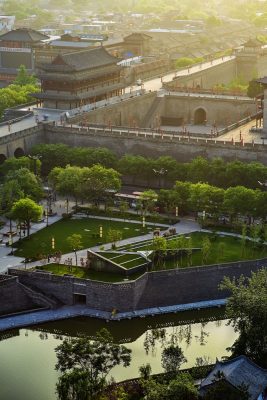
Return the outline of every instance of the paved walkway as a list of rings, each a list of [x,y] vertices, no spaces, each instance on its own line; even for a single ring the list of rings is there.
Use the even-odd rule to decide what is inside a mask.
[[[130,319],[138,317],[141,318],[148,316],[160,315],[168,313],[174,313],[182,311],[211,308],[224,306],[226,303],[226,299],[216,299],[218,300],[203,301],[195,303],[182,304],[163,307],[158,307],[119,313],[113,315],[109,312],[92,309],[82,305],[66,306],[60,307],[59,309],[34,311],[23,314],[0,317],[0,331],[4,331],[9,329],[20,328],[31,325],[41,324],[42,323],[52,321],[72,318],[84,316],[98,318],[108,321],[112,320],[119,321],[122,319]]]
[[[193,220],[187,219],[182,219],[179,223],[172,225],[149,223],[146,224],[152,226],[158,227],[157,226],[165,227],[167,231],[170,226],[175,227],[178,234],[186,234],[200,230],[199,224]],[[151,240],[153,237],[153,232],[147,234],[128,238],[117,242],[117,246],[123,246],[147,240]],[[70,252],[63,255],[61,259],[62,264],[70,258],[75,260],[75,256],[74,252]],[[87,249],[82,249],[84,250],[77,251],[78,265],[80,258],[87,258]],[[43,260],[33,262],[27,264],[27,268],[31,268],[37,266],[43,265]],[[124,220],[116,218],[102,217],[101,219],[111,220],[118,221],[124,221]],[[108,243],[104,245],[104,249],[107,250],[111,249],[112,243]],[[99,251],[102,246],[94,246],[90,249],[94,251]],[[136,223],[140,224],[140,221],[132,220],[125,220],[125,222]],[[100,218],[97,216],[90,216],[87,218]],[[21,264],[16,267],[22,268],[26,267]]]
[[[6,245],[9,241],[9,237],[4,235],[4,234],[10,230],[9,222],[7,219],[5,225],[0,230],[0,235],[2,235],[3,240],[0,244],[0,273],[4,273],[11,267],[25,268],[24,262],[25,258],[13,256],[11,247]],[[57,213],[56,215],[48,218],[48,224],[50,225],[58,221],[62,218],[62,213],[66,212],[65,200],[58,200],[52,203],[52,210]],[[186,219],[177,224],[174,225],[176,229],[177,233],[186,234],[199,229],[199,225],[195,221]],[[74,218],[83,218],[81,217],[104,220],[129,222],[140,225],[140,221],[128,219],[124,219],[100,216],[88,216],[84,214],[75,214]],[[150,234],[129,238],[116,243],[120,246],[138,242],[144,240],[152,239],[153,233],[148,233]],[[47,226],[47,221],[45,220],[42,222],[32,224],[30,233],[33,234]],[[146,222],[147,227],[148,226],[167,228],[171,225],[151,222]],[[74,252],[63,254],[62,261],[63,262],[69,258],[75,258]],[[77,252],[78,260],[82,257],[85,258],[87,255],[87,249],[82,250]],[[27,268],[42,265],[44,261],[37,261],[32,263],[28,263]],[[69,201],[69,211],[75,205],[75,201]],[[19,233],[15,236],[13,236],[13,244],[19,240]],[[12,221],[12,230],[17,230],[14,221]],[[105,245],[105,249],[111,249],[111,243]],[[92,250],[99,250],[99,246],[94,246]],[[45,200],[42,204],[45,210],[46,206],[46,203]]]

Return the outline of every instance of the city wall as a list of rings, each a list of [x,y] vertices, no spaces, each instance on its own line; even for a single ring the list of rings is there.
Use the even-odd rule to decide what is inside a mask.
[[[2,275],[0,278],[0,315],[9,314],[9,313],[18,312],[31,309],[36,308],[36,304],[32,300],[24,291],[20,286],[18,282],[18,278],[9,276]]]
[[[81,122],[92,123],[121,126],[141,126],[141,123],[144,119],[150,108],[150,107],[157,95],[155,91],[138,96],[134,96],[128,100],[124,100],[118,103],[99,108],[95,110],[81,114],[75,117],[71,118],[71,123],[73,124]]]
[[[163,116],[167,118],[180,118],[184,120],[184,123],[194,124],[195,114],[197,110],[202,108],[206,113],[206,123],[209,125],[217,124],[217,126],[227,126],[248,116],[256,114],[256,105],[254,100],[246,98],[242,99],[230,99],[225,96],[221,96],[203,97],[196,95],[185,94],[177,96],[171,94],[165,96],[165,99],[163,112]]]
[[[143,155],[142,156],[155,158],[168,155],[181,162],[186,162],[191,160],[198,156],[210,159],[217,157],[221,157],[228,161],[237,159],[244,162],[257,161],[267,165],[267,149],[265,145],[257,144],[245,144],[244,146],[239,143],[234,144],[230,141],[207,140],[203,138],[181,138],[169,136],[159,133],[155,133],[154,136],[138,131],[133,132],[125,130],[112,130],[107,129],[102,131],[98,130],[83,128],[57,127],[46,125],[43,139],[44,143],[63,143],[70,146],[101,147],[105,147],[111,150],[121,158],[124,154]]]
[[[80,279],[69,276],[62,277],[53,275],[50,273],[44,273],[14,269],[9,269],[9,273],[14,276],[18,276],[19,281],[25,285],[30,284],[36,291],[40,290],[47,295],[57,298],[64,304],[70,305],[75,304],[75,295],[79,294],[85,296],[86,305],[91,308],[110,312],[115,309],[120,312],[155,307],[166,306],[218,299],[227,297],[227,293],[220,291],[218,287],[225,276],[234,277],[238,278],[242,274],[246,276],[251,276],[251,271],[255,272],[261,268],[267,266],[267,259],[258,260],[217,265],[206,266],[147,273],[135,281],[119,283],[109,283]]]
[[[64,127],[54,126],[50,124],[35,127],[0,138],[0,158],[2,163],[5,158],[13,157],[17,150],[21,150],[21,155],[27,154],[34,145],[41,143],[63,143],[73,147],[77,146],[92,147],[107,147],[120,157],[126,154],[140,155],[154,158],[167,155],[171,156],[178,161],[185,162],[189,161],[198,156],[210,159],[217,157],[221,157],[227,161],[238,159],[244,162],[259,161],[267,166],[267,149],[265,144],[239,143],[233,143],[230,141],[219,141],[215,139],[211,139],[188,137],[181,138],[161,133],[156,133],[150,134],[149,131],[142,131],[138,129],[132,131],[127,129],[106,129],[100,130],[84,128]]]
[[[211,68],[203,70],[201,68],[201,64],[199,67],[199,71],[192,73],[188,75],[182,76],[175,79],[175,82],[180,83],[178,84],[182,86],[193,87],[199,87],[207,89],[211,89],[218,84],[229,84],[232,80],[236,78],[237,72],[236,59],[234,58],[216,66],[211,64]]]

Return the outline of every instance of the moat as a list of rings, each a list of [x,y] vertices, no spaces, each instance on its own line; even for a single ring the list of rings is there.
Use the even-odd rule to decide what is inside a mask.
[[[112,372],[112,376],[118,381],[139,376],[138,370],[141,365],[147,363],[151,364],[153,373],[162,372],[160,358],[162,348],[172,340],[181,346],[188,361],[184,368],[194,366],[197,357],[208,357],[210,362],[214,362],[216,357],[220,358],[227,355],[226,348],[232,345],[237,335],[231,326],[228,326],[222,309],[189,312],[185,312],[169,315],[107,323],[100,320],[85,318],[80,318],[45,324],[33,327],[5,332],[0,337],[0,398],[7,400],[19,399],[26,400],[56,400],[55,389],[58,375],[54,368],[56,362],[55,347],[60,343],[64,336],[76,336],[82,334],[94,337],[96,331],[104,327],[108,328],[117,342],[123,343],[132,350],[132,362],[129,368],[117,367]]]

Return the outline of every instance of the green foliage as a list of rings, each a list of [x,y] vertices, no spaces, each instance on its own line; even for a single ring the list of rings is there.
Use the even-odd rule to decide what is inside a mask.
[[[21,86],[30,85],[36,86],[37,84],[37,79],[35,76],[31,75],[28,74],[26,69],[25,65],[20,65],[16,79],[14,80],[14,84],[17,85]]]
[[[23,222],[27,227],[27,236],[29,236],[30,230],[30,225],[31,221],[37,222],[36,221],[41,218],[43,210],[42,207],[37,204],[32,200],[29,198],[25,198],[19,200],[14,203],[11,210],[11,214],[13,219],[19,221],[20,223]]]
[[[144,217],[148,212],[152,213],[154,211],[155,205],[156,202],[158,197],[157,193],[153,190],[149,189],[150,190],[146,190],[141,194],[139,199],[138,200],[139,204],[140,204],[141,213]]]
[[[233,356],[244,354],[257,363],[266,368],[267,364],[267,277],[267,273],[266,269],[262,269],[257,272],[252,274],[251,278],[247,278],[241,277],[237,279],[224,278],[221,288],[231,293],[227,303],[226,312],[231,324],[240,335],[232,347]]]
[[[201,251],[202,255],[202,264],[206,264],[209,256],[210,255],[211,247],[211,242],[210,240],[206,235],[203,239],[202,243],[202,247]]]
[[[263,96],[263,90],[264,92],[262,85],[254,80],[252,80],[251,82],[250,80],[247,90],[247,96],[251,98],[253,98],[257,97],[257,96],[262,94]]]
[[[107,233],[107,241],[112,243],[113,245],[114,248],[116,244],[116,243],[122,239],[122,232],[120,230],[112,229],[110,228]]]
[[[140,378],[145,381],[148,380],[151,374],[152,368],[151,370],[151,365],[149,364],[145,364],[147,365],[143,365],[139,367]]]
[[[97,394],[101,393],[105,386],[106,382],[106,377],[113,367],[120,365],[126,367],[130,365],[131,357],[131,351],[124,346],[115,344],[111,335],[106,329],[101,329],[96,335],[96,339],[92,341],[89,337],[71,338],[65,338],[61,344],[55,349],[58,361],[55,368],[62,373],[57,386],[57,392],[60,400],[93,400]]]
[[[188,67],[195,64],[200,63],[204,61],[204,58],[202,57],[191,58],[187,57],[182,57],[178,59],[177,59],[175,63],[176,68]]]
[[[83,248],[82,237],[82,235],[78,234],[72,234],[72,235],[67,237],[66,240],[67,243],[71,251],[72,250],[79,250]]]
[[[142,181],[147,179],[148,185],[158,186],[159,177],[155,175],[154,170],[160,171],[162,168],[165,172],[161,179],[161,184],[174,184],[175,181],[186,182],[185,187],[179,187],[177,191],[182,191],[186,198],[186,186],[189,182],[196,183],[202,182],[222,188],[226,188],[232,186],[243,186],[254,189],[259,188],[258,180],[263,182],[267,180],[267,167],[258,162],[244,163],[238,160],[227,162],[220,158],[216,158],[209,160],[199,156],[188,163],[182,163],[178,162],[171,157],[160,157],[156,159],[145,158],[141,156],[125,155],[117,163],[115,154],[105,148],[72,148],[62,144],[57,144],[45,145],[36,145],[32,150],[32,154],[37,155],[42,157],[42,174],[46,176],[55,167],[66,167],[67,165],[83,167],[90,167],[97,163],[107,168],[113,167],[120,172],[127,180],[131,179],[133,183]]]
[[[168,347],[164,348],[161,358],[161,363],[162,367],[166,373],[172,374],[176,374],[179,370],[181,365],[187,362],[187,360],[184,356],[182,349],[179,346],[171,345]]]
[[[180,373],[176,378],[176,379],[171,381],[168,387],[168,399],[171,400],[197,400],[198,398],[198,393],[197,389],[195,385],[195,381],[189,373]]]
[[[216,16],[212,15],[213,16],[209,16],[206,20],[206,23],[207,27],[216,27],[221,25],[222,23],[222,21],[218,18]]]
[[[5,109],[16,106],[20,104],[23,104],[33,100],[33,99],[30,95],[31,93],[39,91],[39,89],[35,85],[29,84],[23,86],[12,84],[7,87],[2,89],[0,89],[0,118],[1,118]]]
[[[31,154],[41,156],[42,158],[42,175],[48,175],[51,170],[55,167],[66,167],[67,165],[83,167],[90,167],[96,164],[100,164],[107,168],[115,167],[117,160],[115,154],[111,151],[105,148],[98,148],[70,147],[66,145],[62,144],[39,144],[41,145],[34,146],[31,150]]]
[[[205,400],[220,400],[224,399],[231,400],[249,400],[250,396],[247,389],[248,388],[243,385],[242,385],[237,388],[229,384],[222,378],[223,379],[218,379],[213,385],[212,384],[203,398]]]
[[[10,171],[6,174],[2,185],[0,197],[0,208],[3,213],[6,214],[9,212],[14,202],[24,197],[28,197],[35,201],[39,201],[43,195],[43,191],[39,179],[31,172],[26,168],[16,169],[12,167],[17,167],[16,163],[11,162],[7,164],[11,166]],[[24,164],[22,162],[21,166]]]
[[[113,169],[104,167],[100,165],[95,165],[89,168],[86,168],[66,166],[66,168],[55,167],[50,173],[48,177],[49,183],[60,193],[68,196],[70,195],[74,195],[77,203],[77,198],[89,200],[97,204],[100,200],[107,199],[109,194],[119,190],[121,185],[120,174]]]

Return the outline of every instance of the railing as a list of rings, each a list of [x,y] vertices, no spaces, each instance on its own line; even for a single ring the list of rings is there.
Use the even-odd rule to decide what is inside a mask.
[[[217,147],[222,146],[235,146],[241,148],[259,149],[267,143],[263,139],[261,144],[259,143],[255,143],[253,138],[251,142],[247,142],[230,140],[218,140],[217,137],[233,128],[230,127],[238,127],[253,119],[252,117],[247,117],[247,118],[237,123],[223,129],[213,136],[204,133],[200,138],[200,134],[196,133],[195,134],[182,132],[172,131],[156,130],[144,128],[122,127],[118,127],[99,125],[83,127],[76,125],[58,125],[52,128],[59,133],[70,134],[74,134],[98,136],[103,136],[133,138],[140,138],[140,140],[144,140],[144,139],[176,142],[180,142],[184,144],[188,144],[197,143],[201,145],[216,145]],[[50,125],[47,125],[48,131]]]
[[[164,84],[163,83],[163,88],[167,91],[172,93],[175,92],[191,94],[207,94],[216,96],[217,95],[227,96],[248,98],[247,94],[241,91],[230,90],[210,89],[198,88],[190,87],[174,86],[170,86],[174,83],[172,82],[168,82]],[[252,99],[249,100],[252,101]]]

